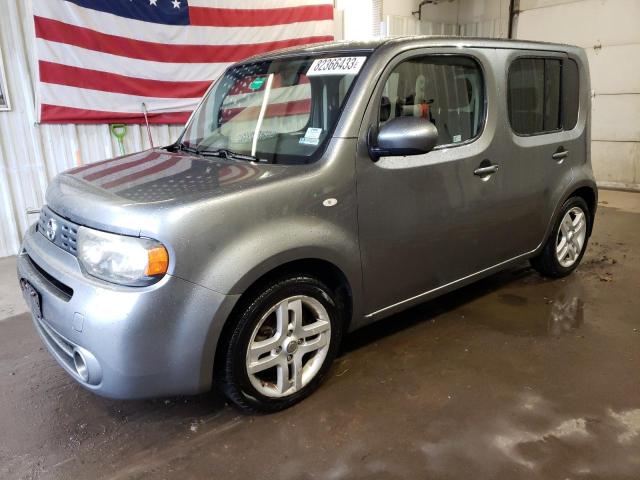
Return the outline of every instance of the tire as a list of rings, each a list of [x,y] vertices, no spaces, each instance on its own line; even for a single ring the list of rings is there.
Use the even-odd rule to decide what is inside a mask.
[[[274,280],[243,304],[228,336],[228,341],[220,347],[225,349],[220,373],[222,390],[230,401],[246,412],[275,412],[289,407],[305,398],[320,385],[337,354],[342,336],[342,317],[337,305],[334,292],[318,279],[305,275],[293,275]]]
[[[541,252],[535,257],[531,259],[531,264],[541,275],[551,278],[562,278],[573,272],[579,264],[586,250],[591,229],[592,217],[588,206],[583,198],[575,196],[568,199],[563,205],[550,235]],[[582,215],[582,221],[575,220],[580,211]],[[567,216],[570,220],[572,228],[568,228]],[[562,243],[563,236],[567,243]],[[566,248],[567,253],[562,255]]]

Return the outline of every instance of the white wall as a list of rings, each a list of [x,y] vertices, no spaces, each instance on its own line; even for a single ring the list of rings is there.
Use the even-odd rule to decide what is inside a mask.
[[[507,38],[508,34],[509,10],[509,0],[457,0],[459,3],[459,10],[458,22],[461,26],[461,35],[466,36],[488,37],[495,38]]]
[[[453,1],[444,1],[434,5],[427,4],[422,7],[422,21],[435,22],[449,24],[458,24],[459,9],[460,5],[458,0]],[[417,6],[420,2],[416,0],[414,11],[418,10]]]
[[[391,18],[391,34],[411,34],[415,33],[441,35],[477,36],[497,38],[506,37],[508,32],[508,14],[509,0],[464,0],[442,1],[435,5],[426,4],[422,9],[422,20],[418,26],[417,16],[413,17],[413,22],[406,19],[412,15],[401,15],[402,11],[409,12],[418,10],[419,1],[403,0],[399,2],[392,2],[388,0],[384,2],[383,14],[394,17],[404,17],[401,22],[400,18]],[[397,31],[404,29],[408,31]]]
[[[418,10],[419,0],[403,0],[399,1],[383,0],[383,20],[385,24],[385,32],[387,36],[410,35],[457,35],[458,30],[457,23],[457,0],[453,2],[446,2],[436,5],[425,5],[422,9],[422,16],[420,22],[417,15],[411,13]]]
[[[382,12],[383,16],[391,15],[392,16],[407,17],[411,16],[411,11],[417,11],[418,0],[382,0]]]
[[[376,27],[374,24],[373,4],[372,0],[335,0],[335,7],[342,17],[343,26],[342,33],[343,31],[342,39],[347,40],[361,40],[373,38]]]
[[[517,20],[516,34],[517,38],[567,43],[577,45],[585,49],[589,59],[591,74],[591,87],[593,92],[592,121],[592,160],[596,177],[600,185],[640,189],[640,0],[520,0],[520,13]]]

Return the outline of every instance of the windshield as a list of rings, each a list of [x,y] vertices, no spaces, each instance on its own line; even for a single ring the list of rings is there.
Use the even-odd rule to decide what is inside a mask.
[[[246,158],[285,164],[306,163],[313,161],[335,126],[352,85],[366,59],[364,56],[338,57],[326,57],[308,56],[254,62],[231,67],[216,83],[194,114],[182,137],[181,147],[200,154],[244,155]]]

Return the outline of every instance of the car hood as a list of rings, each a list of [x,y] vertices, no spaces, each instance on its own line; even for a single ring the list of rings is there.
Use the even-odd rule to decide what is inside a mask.
[[[125,202],[152,203],[190,199],[201,196],[210,196],[223,189],[243,187],[258,182],[265,171],[272,172],[284,169],[260,165],[244,161],[227,160],[210,157],[205,158],[182,153],[172,153],[167,151],[154,149],[83,166],[64,172],[64,176],[71,177],[79,185],[84,184],[94,192],[103,191],[103,195],[112,199],[120,199]]]
[[[86,165],[69,170],[57,176],[47,190],[47,203],[57,213],[81,224],[123,233],[140,234],[135,226],[145,222],[150,214],[160,219],[162,212],[182,210],[204,201],[209,201],[238,191],[247,189],[291,175],[290,169],[284,166],[223,159],[209,157],[205,158],[183,153],[173,153],[158,148]]]

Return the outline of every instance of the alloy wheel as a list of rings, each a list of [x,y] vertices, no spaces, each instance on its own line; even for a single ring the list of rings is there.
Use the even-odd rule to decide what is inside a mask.
[[[586,216],[584,211],[579,207],[575,206],[566,212],[560,224],[557,236],[556,245],[556,258],[561,266],[567,268],[572,266],[579,258],[584,246],[586,237]]]
[[[250,382],[259,393],[269,397],[286,397],[304,388],[320,371],[328,352],[331,335],[331,324],[327,310],[318,299],[301,295],[286,298],[272,307],[263,315],[252,333],[247,350],[246,359],[246,369]]]

